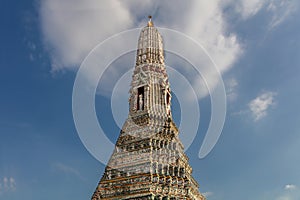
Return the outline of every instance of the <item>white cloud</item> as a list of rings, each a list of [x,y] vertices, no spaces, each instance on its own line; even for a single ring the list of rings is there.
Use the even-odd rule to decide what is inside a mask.
[[[227,31],[226,26],[227,22],[222,15],[222,8],[221,0],[211,2],[192,0],[190,4],[180,1],[149,1],[122,1],[118,0],[104,1],[100,3],[96,0],[46,0],[41,2],[40,11],[42,32],[45,45],[51,57],[53,71],[68,69],[75,69],[80,65],[84,58],[93,47],[108,37],[121,31],[138,26],[144,26],[147,13],[154,14],[155,25],[176,29],[191,36],[204,46],[216,63],[220,71],[224,72],[231,68],[234,62],[236,61],[242,50],[235,34]],[[216,82],[213,75],[205,78]],[[198,85],[198,81],[194,80],[196,88]],[[197,95],[203,97],[208,93]],[[90,77],[95,78],[92,71]],[[134,57],[131,62],[134,63]],[[125,45],[120,43],[119,45]]]
[[[109,36],[134,26],[141,23],[141,18],[144,19],[147,13],[151,13],[151,9],[157,9],[155,16],[157,23],[163,26],[175,28],[192,36],[202,42],[220,66],[221,71],[229,66],[236,60],[236,56],[241,50],[234,34],[225,35],[226,29],[226,23],[222,15],[222,9],[219,5],[220,1],[207,3],[203,1],[191,0],[191,6],[187,6],[187,4],[180,1],[174,7],[174,2],[161,2],[143,1],[143,3],[135,1],[122,1],[116,0],[100,2],[96,0],[77,0],[73,1],[65,0],[46,0],[41,2],[40,12],[41,18],[41,24],[44,40],[52,59],[53,69],[70,68],[78,66],[90,50],[97,44]]]
[[[258,13],[269,0],[243,0],[238,2],[236,6],[237,11],[239,12],[244,19],[246,19],[253,16]]]
[[[297,10],[299,5],[297,0],[270,0],[269,4],[268,5],[267,10],[272,13],[272,18],[270,24],[270,28],[273,28],[279,25],[280,24],[290,16]]]
[[[248,106],[253,116],[255,121],[256,121],[266,116],[269,108],[271,107],[269,106],[273,106],[275,105],[275,101],[274,97],[276,96],[276,93],[272,92],[266,92],[253,99],[248,105]]]
[[[55,163],[52,166],[54,169],[62,172],[66,174],[70,174],[75,176],[83,180],[85,178],[83,178],[78,170],[72,167],[59,162]]]
[[[233,4],[234,7],[236,12],[240,14],[244,20],[249,18],[255,15],[262,9],[264,5],[268,0],[250,0],[252,1],[247,0],[243,0],[237,1],[229,0],[230,3]]]
[[[245,20],[253,16],[264,8],[268,7],[268,11],[273,14],[271,26],[275,26],[282,22],[288,16],[291,6],[279,6],[282,5],[293,5],[290,3],[281,3],[285,0],[278,2],[274,0],[242,0],[238,3],[232,0],[223,1],[219,0],[209,2],[207,1],[191,0],[187,3],[183,1],[155,1],[147,0],[143,1],[133,0],[113,0],[109,1],[85,0],[43,0],[39,9],[42,34],[45,47],[50,54],[52,66],[52,71],[57,71],[67,69],[77,69],[92,48],[110,36],[128,29],[144,26],[148,14],[154,15],[154,23],[158,26],[172,28],[187,34],[203,45],[213,59],[221,73],[228,71],[243,52],[243,45],[236,34],[228,29],[229,21],[223,13],[223,9],[227,7],[236,7],[239,15]],[[214,85],[217,84],[215,77],[212,73],[208,73],[206,79]],[[208,93],[199,90],[198,97],[206,96]],[[199,87],[199,80],[192,80],[195,88]],[[94,75],[91,69],[90,79],[95,79]],[[125,41],[118,45],[123,45],[130,41]],[[193,50],[187,47],[188,52]],[[109,54],[113,50],[106,52]],[[134,63],[134,57],[131,62]]]
[[[206,198],[212,196],[213,194],[213,192],[204,192],[203,194]]]
[[[36,58],[36,51],[37,49],[36,44],[30,41],[27,42],[27,47],[28,47],[30,54],[29,52],[29,57],[30,61],[34,61]]]
[[[286,184],[288,185],[285,185],[284,189],[287,190],[295,190],[297,188],[296,185],[290,184]]]
[[[276,200],[298,200],[300,195],[299,191],[296,185],[292,184],[288,184],[284,186],[284,190],[285,190],[282,194],[277,197]]]
[[[44,43],[51,56],[53,69],[58,70],[64,68],[71,68],[78,67],[82,60],[93,47],[108,37],[123,30],[143,25],[146,14],[155,14],[154,18],[159,25],[174,28],[188,34],[201,42],[212,56],[222,71],[226,71],[231,66],[241,53],[241,46],[234,33],[228,33],[227,26],[229,22],[222,14],[223,8],[231,5],[235,7],[240,15],[245,19],[253,16],[259,12],[263,8],[273,13],[272,26],[276,26],[286,18],[295,8],[296,1],[279,0],[242,0],[237,3],[231,0],[223,1],[219,0],[211,2],[194,0],[191,0],[189,4],[181,1],[153,1],[147,0],[143,1],[131,0],[122,1],[118,0],[104,1],[90,0],[43,0],[39,9],[41,26]]]
[[[14,178],[12,177],[5,177],[1,179],[0,180],[0,195],[1,193],[12,192],[16,190],[16,182]]]
[[[131,28],[144,26],[147,14],[154,14],[154,22],[157,26],[166,27],[178,30],[185,33],[193,38],[203,45],[218,66],[219,71],[222,73],[230,69],[239,56],[242,50],[235,34],[233,33],[228,33],[226,20],[222,16],[221,0],[207,3],[203,1],[191,0],[190,4],[180,1],[173,2],[167,1],[152,1],[148,0],[141,3],[140,1],[124,1],[116,0],[108,1],[86,0],[87,1],[79,0],[72,1],[64,0],[46,0],[41,2],[40,10],[41,22],[41,28],[45,45],[50,54],[52,66],[52,71],[57,71],[67,69],[77,69],[90,50],[100,42],[112,35]],[[208,93],[208,90],[199,89],[199,80],[192,80],[196,89],[200,91],[199,98],[205,97]],[[211,82],[211,86],[218,84],[212,73],[207,73],[206,81]],[[94,73],[90,72],[87,76],[91,79],[95,80]],[[109,79],[103,84],[112,85],[111,80]],[[186,47],[187,51],[193,51],[188,47]],[[124,44],[120,43],[119,45],[126,45],[127,40]],[[106,77],[111,77],[112,73]]]
[[[41,2],[40,12],[41,20],[41,25],[44,41],[51,55],[52,61],[52,70],[58,70],[64,68],[71,68],[78,67],[79,65],[90,50],[97,44],[111,35],[128,28],[132,22],[129,11],[117,0],[106,1],[88,0],[46,0]]]
[[[269,22],[269,28],[271,29],[279,25],[284,21],[296,11],[298,10],[299,4],[297,0],[250,0],[252,1],[246,0],[235,1],[233,0],[226,0],[227,4],[232,5],[237,13],[240,14],[243,20],[246,20],[256,15],[257,13],[262,12],[266,12],[271,15],[268,24]]]
[[[236,79],[232,78],[228,80],[225,83],[226,87],[227,99],[232,102],[236,100],[237,96],[237,91],[238,83]]]
[[[237,12],[241,15],[244,20],[245,20],[254,16],[258,13],[258,12],[263,10],[268,12],[271,16],[271,18],[269,22],[269,28],[273,28],[279,25],[280,24],[290,16],[297,10],[299,5],[297,0],[250,0],[252,1],[246,0],[242,0],[237,3],[235,7]]]
[[[14,191],[15,189],[16,191],[16,183],[14,178],[10,177],[9,180],[9,186],[10,190]]]
[[[4,177],[3,180],[4,189],[8,189],[8,178],[6,177]]]
[[[227,33],[227,23],[226,19],[222,16],[222,12],[221,1],[215,1],[211,2],[203,1],[194,1],[194,4],[186,14],[186,20],[181,26],[186,28],[184,28],[184,32],[191,36],[201,43],[204,47],[209,53],[217,65],[220,71],[223,72],[228,70],[236,60],[240,54],[242,50],[240,45],[235,34],[233,33]]]
[[[291,195],[283,195],[279,197],[278,196],[277,200],[295,200],[291,197],[289,196]]]

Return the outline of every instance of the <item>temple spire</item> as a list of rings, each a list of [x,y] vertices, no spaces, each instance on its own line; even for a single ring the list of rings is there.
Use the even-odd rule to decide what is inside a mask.
[[[188,162],[188,158],[185,153],[183,145],[180,140],[178,134],[178,129],[172,118],[171,111],[171,91],[165,64],[164,59],[163,39],[157,28],[153,25],[151,15],[147,25],[141,31],[138,41],[136,63],[134,68],[130,90],[129,105],[129,114],[120,132],[115,148],[102,177],[92,197],[92,200],[113,200],[117,199],[130,200],[198,200],[205,200],[205,197],[198,190],[199,185],[192,176],[192,169]]]

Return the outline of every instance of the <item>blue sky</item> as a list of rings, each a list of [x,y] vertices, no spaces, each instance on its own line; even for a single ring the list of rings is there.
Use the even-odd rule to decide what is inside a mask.
[[[203,159],[198,158],[199,149],[207,129],[210,118],[210,105],[209,94],[204,90],[197,93],[201,114],[200,125],[197,136],[187,152],[194,170],[193,175],[200,184],[200,191],[206,194],[209,200],[220,200],[224,199],[241,200],[253,199],[262,200],[295,200],[300,198],[300,124],[300,91],[299,87],[300,71],[300,43],[299,2],[291,0],[233,1],[234,0],[206,2],[197,0],[186,3],[175,1],[162,2],[156,1],[125,1],[67,0],[21,1],[17,3],[6,0],[1,1],[1,11],[0,98],[0,200],[71,199],[78,200],[90,198],[104,170],[104,165],[94,158],[86,149],[79,138],[74,124],[72,112],[72,90],[78,68],[93,47],[110,36],[125,30],[145,26],[147,14],[152,14],[154,22],[157,26],[173,29],[184,33],[202,44],[216,63],[225,83],[227,98],[227,111],[225,123],[220,139],[211,153]],[[116,59],[99,83],[96,99],[96,108],[98,117],[105,116],[100,123],[110,139],[114,142],[120,132],[110,107],[111,101],[111,89],[124,71],[134,65],[134,52]],[[181,73],[191,81],[189,65],[167,54],[167,62],[176,69],[183,65]],[[173,98],[173,115],[178,124],[182,119],[177,97]],[[120,104],[127,105],[127,91],[119,98]],[[200,86],[192,80],[191,85],[195,88]],[[177,85],[171,81],[171,87]],[[179,97],[181,93],[173,95]]]

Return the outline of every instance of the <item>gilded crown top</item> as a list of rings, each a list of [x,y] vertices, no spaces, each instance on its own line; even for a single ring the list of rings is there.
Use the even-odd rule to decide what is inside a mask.
[[[148,27],[153,27],[154,25],[152,21],[152,16],[150,15],[148,16],[149,20],[148,23]]]

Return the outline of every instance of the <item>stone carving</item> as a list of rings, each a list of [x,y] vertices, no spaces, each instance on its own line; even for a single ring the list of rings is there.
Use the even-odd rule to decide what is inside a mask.
[[[139,110],[143,110],[144,103],[143,102],[143,96],[141,93],[139,96]]]

